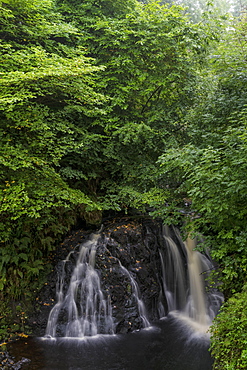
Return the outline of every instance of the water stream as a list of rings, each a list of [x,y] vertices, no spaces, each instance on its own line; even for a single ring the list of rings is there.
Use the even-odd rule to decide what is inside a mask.
[[[108,289],[101,289],[100,273],[95,267],[95,259],[98,246],[103,244],[104,251],[108,253],[106,237],[102,243],[101,233],[92,234],[88,241],[81,243],[75,266],[71,274],[69,286],[65,292],[65,267],[70,259],[71,251],[63,263],[63,267],[57,285],[57,302],[50,313],[45,334],[46,338],[64,337],[69,338],[80,338],[102,334],[114,334],[116,321],[112,314],[111,294]],[[212,292],[206,292],[205,280],[206,272],[211,270],[213,266],[210,259],[195,250],[196,245],[194,240],[188,238],[184,244],[176,228],[163,227],[163,244],[159,249],[161,269],[162,292],[164,296],[159,302],[159,317],[163,318],[167,314],[171,314],[192,320],[206,330],[217,312],[222,302],[222,296],[218,293]],[[117,262],[122,273],[130,282],[133,297],[136,304],[139,316],[142,322],[142,328],[147,328],[151,326],[140,288],[132,273],[124,266],[118,258],[114,257]],[[163,306],[164,297],[167,307]]]
[[[145,370],[212,370],[212,360],[208,352],[209,344],[208,328],[219,309],[223,298],[216,288],[207,288],[207,278],[209,273],[214,267],[209,257],[197,252],[195,240],[188,238],[184,244],[177,229],[163,226],[158,243],[146,241],[145,254],[142,250],[143,245],[139,244],[130,252],[130,257],[126,258],[127,252],[131,247],[128,243],[123,247],[102,233],[93,233],[88,240],[77,245],[62,262],[56,288],[56,303],[50,311],[45,334],[42,338],[19,341],[19,353],[31,359],[32,365],[25,365],[23,369],[72,370],[104,370]],[[151,295],[147,291],[151,280],[154,291]],[[144,270],[147,263],[151,263],[154,270]],[[37,349],[37,353],[33,350],[27,351],[30,346]],[[153,271],[153,277],[148,277],[149,271]],[[16,344],[11,349],[15,355]],[[138,260],[131,254],[135,252]],[[145,283],[145,275],[147,279],[147,287]]]
[[[100,234],[93,234],[89,240],[81,245],[75,268],[74,268],[67,291],[64,295],[64,280],[65,268],[63,267],[57,288],[57,303],[51,311],[48,320],[46,332],[45,336],[49,338],[56,337],[57,327],[60,313],[66,311],[67,315],[66,327],[65,328],[64,337],[72,337],[77,338],[96,335],[100,333],[109,334],[114,334],[114,329],[110,297],[105,295],[101,289],[100,279],[95,267],[95,257],[98,241]],[[64,266],[69,261],[70,253],[64,262]]]
[[[137,302],[139,314],[141,318],[143,323],[143,327],[146,328],[150,327],[151,325],[147,317],[147,314],[145,306],[142,299],[141,300],[141,295],[139,287],[137,283],[133,277],[130,273],[126,268],[122,266],[121,262],[119,261],[120,266],[124,273],[125,274],[127,275],[130,280],[132,288],[133,295],[135,299]]]
[[[178,231],[174,227],[172,230],[176,237],[175,240],[172,238],[170,230],[166,226],[163,233],[166,248],[160,251],[160,255],[162,267],[162,276],[163,288],[166,299],[168,309],[168,313],[173,314],[180,318],[189,322],[193,325],[197,324],[197,327],[206,332],[212,321],[219,309],[223,301],[223,296],[216,288],[207,291],[206,286],[208,274],[214,269],[213,263],[208,257],[195,250],[196,246],[196,241],[188,237],[184,244]],[[165,309],[159,311],[163,313]]]

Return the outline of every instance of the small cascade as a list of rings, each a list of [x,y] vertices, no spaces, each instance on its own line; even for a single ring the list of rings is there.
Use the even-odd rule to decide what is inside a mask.
[[[72,250],[68,255],[65,260],[62,261],[62,271],[57,284],[56,290],[57,302],[56,304],[51,311],[48,319],[46,331],[46,336],[49,337],[54,337],[56,336],[56,332],[58,317],[61,310],[63,306],[64,298],[63,290],[64,284],[65,272],[65,268],[67,263],[70,259],[70,257],[73,252]]]
[[[198,252],[193,249],[197,246],[194,240],[188,237],[185,244],[187,248],[188,267],[189,283],[189,293],[188,302],[185,311],[190,318],[202,325],[210,324],[210,317],[208,316],[207,309],[204,279],[203,278],[203,273],[206,271],[203,271],[202,259],[202,255]]]
[[[143,323],[143,327],[146,328],[150,326],[150,322],[148,320],[145,306],[141,298],[141,295],[140,290],[137,283],[130,273],[126,268],[122,266],[121,262],[119,260],[120,267],[124,273],[130,280],[132,288],[133,295],[135,300],[136,300],[138,307],[139,313]]]
[[[162,278],[163,288],[167,303],[168,312],[176,310],[181,310],[185,306],[186,302],[186,279],[185,262],[182,258],[182,253],[186,256],[186,252],[182,243],[178,244],[171,236],[168,227],[164,225],[163,232],[163,236],[165,243],[165,247],[166,247],[164,251],[159,250],[161,260],[162,274]]]
[[[71,278],[67,293],[64,295],[63,291],[64,289],[65,267],[70,257],[71,252],[64,262],[62,272],[57,289],[57,302],[51,311],[48,320],[46,332],[46,337],[57,337],[57,327],[60,313],[64,316],[65,311],[67,316],[65,332],[62,336],[69,337],[76,337],[93,336],[100,333],[107,334],[114,334],[114,328],[110,300],[109,295],[106,299],[101,289],[100,278],[95,268],[95,257],[97,245],[100,234],[94,234],[87,242],[82,244],[76,264],[73,272]]]
[[[174,312],[179,313],[181,317],[190,319],[203,327],[209,326],[217,313],[223,300],[223,296],[215,289],[206,293],[206,278],[214,267],[210,260],[204,255],[194,250],[196,246],[195,240],[188,238],[184,244],[178,232],[175,228],[170,229],[166,226],[163,231],[164,245],[166,247],[159,251],[161,260],[163,289],[166,300],[167,309],[168,313]],[[162,317],[165,310],[162,306],[159,310]],[[171,230],[173,235],[171,237]]]
[[[139,230],[135,227],[129,229],[123,225],[122,229],[114,228],[112,234],[106,232],[93,234],[90,239],[83,243],[79,244],[80,249],[71,251],[59,267],[60,273],[56,288],[57,302],[50,312],[46,329],[46,338],[82,338],[95,336],[101,334],[125,333],[151,327],[151,323],[170,314],[191,323],[205,332],[217,313],[223,300],[222,295],[214,288],[207,286],[207,278],[214,267],[211,261],[207,256],[196,251],[195,241],[189,238],[184,244],[178,230],[174,227],[162,226],[150,221],[145,228]],[[131,244],[126,236],[129,233],[133,239]],[[148,309],[144,306],[144,300]]]

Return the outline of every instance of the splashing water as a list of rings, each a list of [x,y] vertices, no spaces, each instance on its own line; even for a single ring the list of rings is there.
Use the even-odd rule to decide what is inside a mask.
[[[114,334],[119,317],[114,319],[112,312],[110,289],[102,289],[99,272],[95,268],[95,261],[97,249],[102,241],[101,234],[97,233],[92,235],[89,240],[81,244],[79,252],[71,251],[62,264],[62,269],[56,290],[57,302],[50,312],[46,330],[46,338],[62,337],[67,338],[82,338],[95,336],[101,334]],[[223,300],[222,295],[215,289],[206,290],[207,285],[206,281],[207,273],[214,267],[209,258],[195,250],[195,241],[189,238],[184,244],[177,229],[173,227],[168,228],[164,226],[161,240],[157,252],[160,259],[161,273],[159,277],[161,284],[157,310],[160,319],[169,314],[186,322],[205,332],[217,313]],[[134,303],[141,319],[143,329],[151,326],[143,300],[139,285],[130,271],[124,267],[118,258],[112,256],[107,248],[107,239],[104,239],[102,253],[109,256],[113,264],[108,271],[123,271],[118,277],[124,275],[129,279]],[[65,283],[68,279],[66,275],[67,266],[71,264],[71,257],[75,253],[79,253],[70,278],[70,283]],[[107,272],[103,279],[107,279]],[[111,280],[113,285],[115,280]],[[124,304],[124,299],[120,302]],[[113,301],[116,302],[116,296]]]
[[[72,274],[68,290],[65,297],[63,293],[64,283],[64,265],[68,262],[70,254],[65,260],[57,291],[57,303],[51,311],[48,320],[46,331],[46,337],[56,337],[57,333],[57,326],[59,315],[66,313],[67,318],[66,322],[65,337],[76,337],[93,336],[100,333],[109,334],[114,334],[114,328],[110,300],[110,296],[105,297],[102,291],[99,276],[95,268],[95,257],[97,245],[100,234],[94,234],[88,242],[82,244],[75,268]]]
[[[130,273],[126,268],[122,266],[121,262],[119,260],[120,267],[130,280],[132,288],[132,293],[134,297],[137,302],[139,313],[143,323],[144,328],[146,328],[150,326],[150,322],[148,320],[145,306],[141,298],[140,290],[137,283]]]
[[[170,230],[166,227],[163,234],[165,245],[165,250],[160,251],[160,255],[162,268],[162,278],[164,294],[166,298],[167,306],[167,311],[173,315],[182,319],[188,323],[192,324],[197,330],[207,331],[210,324],[217,313],[223,300],[222,294],[215,289],[211,291],[206,292],[206,282],[207,272],[214,268],[210,260],[204,255],[194,250],[196,246],[195,240],[188,238],[184,244],[177,230],[174,227],[172,230],[175,235],[175,241],[170,234]]]
[[[100,234],[93,234],[90,240],[85,243],[81,244],[79,255],[74,269],[72,274],[67,292],[64,295],[65,285],[65,268],[70,259],[72,251],[63,262],[62,272],[57,287],[57,302],[51,311],[48,320],[45,337],[52,338],[59,336],[67,338],[82,338],[90,336],[95,336],[99,334],[114,334],[115,329],[112,315],[111,298],[109,294],[105,297],[106,293],[101,288],[100,278],[98,273],[95,269],[95,258]],[[113,258],[119,262],[120,270],[127,276],[130,281],[132,289],[132,294],[137,305],[137,307],[144,329],[150,326],[144,304],[141,298],[140,288],[134,278],[126,268],[121,263],[117,258]]]

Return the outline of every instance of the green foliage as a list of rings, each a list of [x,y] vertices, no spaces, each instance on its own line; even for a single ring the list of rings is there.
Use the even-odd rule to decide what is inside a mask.
[[[38,281],[49,268],[46,257],[79,217],[91,224],[99,222],[103,210],[128,210],[133,207],[143,211],[149,209],[155,217],[162,217],[167,223],[186,224],[189,231],[203,232],[212,248],[212,254],[219,264],[225,291],[229,293],[235,288],[239,292],[246,278],[247,257],[246,250],[246,167],[247,136],[246,131],[247,111],[246,104],[246,23],[242,23],[232,31],[230,26],[223,39],[223,19],[207,12],[202,23],[191,23],[180,6],[164,5],[155,1],[140,3],[134,0],[122,2],[114,0],[82,1],[77,0],[41,1],[7,0],[0,3],[1,68],[0,117],[0,230],[1,234],[0,263],[0,290],[3,295],[16,299],[30,291],[29,287],[38,286]],[[212,49],[221,38],[217,51]]]
[[[59,11],[64,14],[69,23],[71,20],[78,25],[78,23],[81,24],[81,29],[86,23],[93,24],[96,17],[103,18],[107,17],[114,18],[120,18],[125,17],[125,15],[133,11],[137,7],[138,3],[136,0],[126,0],[123,2],[120,0],[100,0],[96,1],[92,0],[87,0],[82,2],[81,0],[75,0],[71,1],[67,0],[57,0],[56,4],[57,4]]]
[[[194,22],[199,22],[203,20],[206,13],[208,12],[215,17],[217,17],[227,14],[225,13],[230,13],[232,9],[232,5],[229,1],[225,0],[211,0],[213,1],[205,0],[199,0],[195,2],[196,1],[190,0],[178,0],[177,2],[182,5],[185,6],[186,11]]]
[[[156,208],[154,215],[160,214],[166,222],[185,224],[186,232],[202,233],[205,239],[204,245],[210,248],[212,257],[218,264],[218,270],[215,274],[217,279],[221,281],[221,288],[228,300],[217,317],[211,330],[212,334],[211,352],[215,359],[214,369],[243,369],[247,368],[246,355],[246,279],[247,263],[246,242],[247,238],[246,217],[247,188],[246,175],[247,136],[246,81],[247,74],[246,67],[246,22],[244,18],[241,22],[232,24],[226,32],[217,49],[208,59],[207,69],[202,70],[196,84],[196,96],[194,104],[183,118],[184,126],[186,130],[183,140],[170,147],[158,160],[160,167],[157,177],[159,186],[169,193],[166,204]]]
[[[27,337],[30,333],[30,329],[26,323],[27,315],[27,311],[28,307],[25,307],[25,304],[21,303],[15,304],[9,301],[1,299],[0,306],[0,313],[1,311],[0,319],[1,323],[0,330],[0,345],[2,350],[6,350],[5,346],[9,340],[16,340],[17,337]]]
[[[117,209],[128,206],[135,206],[139,203],[142,208],[141,195],[154,188],[157,169],[155,163],[159,156],[171,142],[179,141],[184,134],[184,129],[181,118],[194,99],[193,86],[197,78],[197,67],[205,57],[208,43],[215,37],[215,33],[210,34],[199,26],[191,25],[182,13],[182,8],[162,6],[157,2],[152,2],[146,5],[134,3],[130,12],[117,12],[114,16],[101,10],[105,16],[97,17],[95,7],[88,1],[83,3],[59,2],[64,16],[72,17],[75,24],[82,34],[77,44],[86,48],[88,56],[95,58],[97,65],[104,65],[105,69],[98,73],[97,85],[101,93],[109,97],[108,110],[91,125],[86,126],[89,134],[85,147],[76,149],[77,158],[75,160],[75,149],[62,159],[61,174],[71,183],[91,189],[91,194],[101,201],[102,207],[115,203]],[[85,184],[80,180],[83,174],[89,173],[91,169],[89,181]],[[75,116],[77,126],[81,124],[81,116]],[[125,193],[127,198],[121,202]]]
[[[180,149],[168,151],[160,160],[162,170],[171,194],[172,199],[180,199],[187,198],[192,199],[193,207],[191,213],[193,229],[202,231],[204,235],[210,234],[214,236],[211,250],[212,256],[217,260],[221,267],[221,271],[225,285],[224,288],[229,292],[230,286],[234,289],[240,289],[246,277],[246,264],[247,260],[246,249],[246,238],[247,232],[245,223],[246,215],[247,188],[246,177],[246,159],[247,152],[245,123],[246,119],[246,113],[244,109],[238,120],[239,128],[227,130],[218,140],[215,147],[198,148],[194,145],[187,145]],[[173,181],[177,178],[175,185],[169,182],[169,177]]]
[[[210,331],[212,335],[211,340],[211,352],[215,360],[214,369],[224,369],[234,370],[247,368],[247,328],[247,290],[245,286],[241,293],[236,294],[225,303],[221,310],[220,314],[215,319]]]
[[[75,28],[63,22],[60,15],[55,12],[52,1],[8,1],[2,3],[0,30],[2,41],[0,45],[1,63],[0,71],[1,81],[0,100],[1,104],[0,113],[1,118],[0,129],[1,144],[0,153],[0,221],[1,239],[0,290],[14,298],[20,297],[42,272],[44,268],[44,258],[81,214],[78,210],[78,205],[82,208],[98,209],[93,200],[81,190],[71,188],[59,173],[60,161],[68,151],[83,146],[85,136],[81,127],[76,127],[69,117],[77,112],[86,120],[92,120],[92,115],[102,114],[105,98],[100,94],[95,92],[93,74],[102,68],[93,66],[93,60],[85,57],[82,49],[70,46],[78,33]]]
[[[96,1],[58,1],[55,7],[53,0],[41,1],[9,0],[1,3],[0,35],[2,40],[0,46],[1,61],[0,128],[1,145],[0,152],[0,220],[2,261],[0,267],[2,280],[0,287],[14,297],[22,294],[28,284],[41,274],[44,267],[44,258],[79,216],[90,222],[98,222],[102,209],[128,210],[130,206],[144,210],[146,205],[156,208],[170,196],[165,189],[157,187],[159,173],[156,161],[167,147],[183,141],[185,127],[182,118],[195,99],[194,86],[198,78],[198,70],[206,56],[209,43],[217,37],[214,29],[211,33],[208,27],[190,24],[179,6],[163,6],[156,2],[141,4],[134,0],[124,2],[108,0]]]
[[[187,135],[184,140],[183,145],[179,145],[166,151],[166,153],[159,158],[160,168],[159,180],[169,189],[171,199],[176,201],[177,214],[184,209],[182,202],[186,199],[192,200],[192,208],[188,209],[190,218],[188,228],[202,232],[211,242],[211,252],[213,257],[219,264],[223,288],[228,295],[235,291],[240,291],[246,280],[246,237],[247,233],[245,221],[246,217],[247,186],[246,179],[246,156],[247,152],[246,139],[246,124],[247,120],[246,99],[246,68],[242,52],[246,47],[245,40],[239,42],[239,37],[246,33],[246,25],[244,21],[235,27],[234,32],[230,31],[226,34],[227,46],[220,45],[217,53],[209,58],[209,65],[197,87],[198,93],[194,107],[190,109],[185,117]],[[180,220],[184,217],[180,214]],[[164,213],[164,218],[168,216]]]
[[[0,321],[1,319],[0,334],[0,342],[4,341],[10,334],[10,333],[14,331],[14,326],[12,322],[11,321],[10,317],[12,317],[11,313],[11,309],[8,304],[9,303],[2,300],[1,301],[0,306],[1,312]]]

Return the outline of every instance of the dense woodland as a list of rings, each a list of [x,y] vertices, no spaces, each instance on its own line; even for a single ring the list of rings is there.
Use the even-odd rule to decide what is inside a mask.
[[[21,312],[49,270],[48,255],[69,231],[80,219],[89,225],[100,224],[103,213],[133,210],[161,218],[168,224],[181,225],[185,233],[202,234],[204,241],[200,248],[209,249],[219,268],[218,274],[226,302],[212,329],[212,352],[216,360],[215,369],[241,369],[247,367],[247,292],[246,279],[247,257],[247,160],[247,38],[246,7],[244,2],[215,1],[139,2],[135,0],[6,0],[0,3],[1,66],[0,115],[1,154],[0,159],[0,234],[1,240],[0,259],[1,337],[5,337],[9,327],[10,302],[20,302]]]

